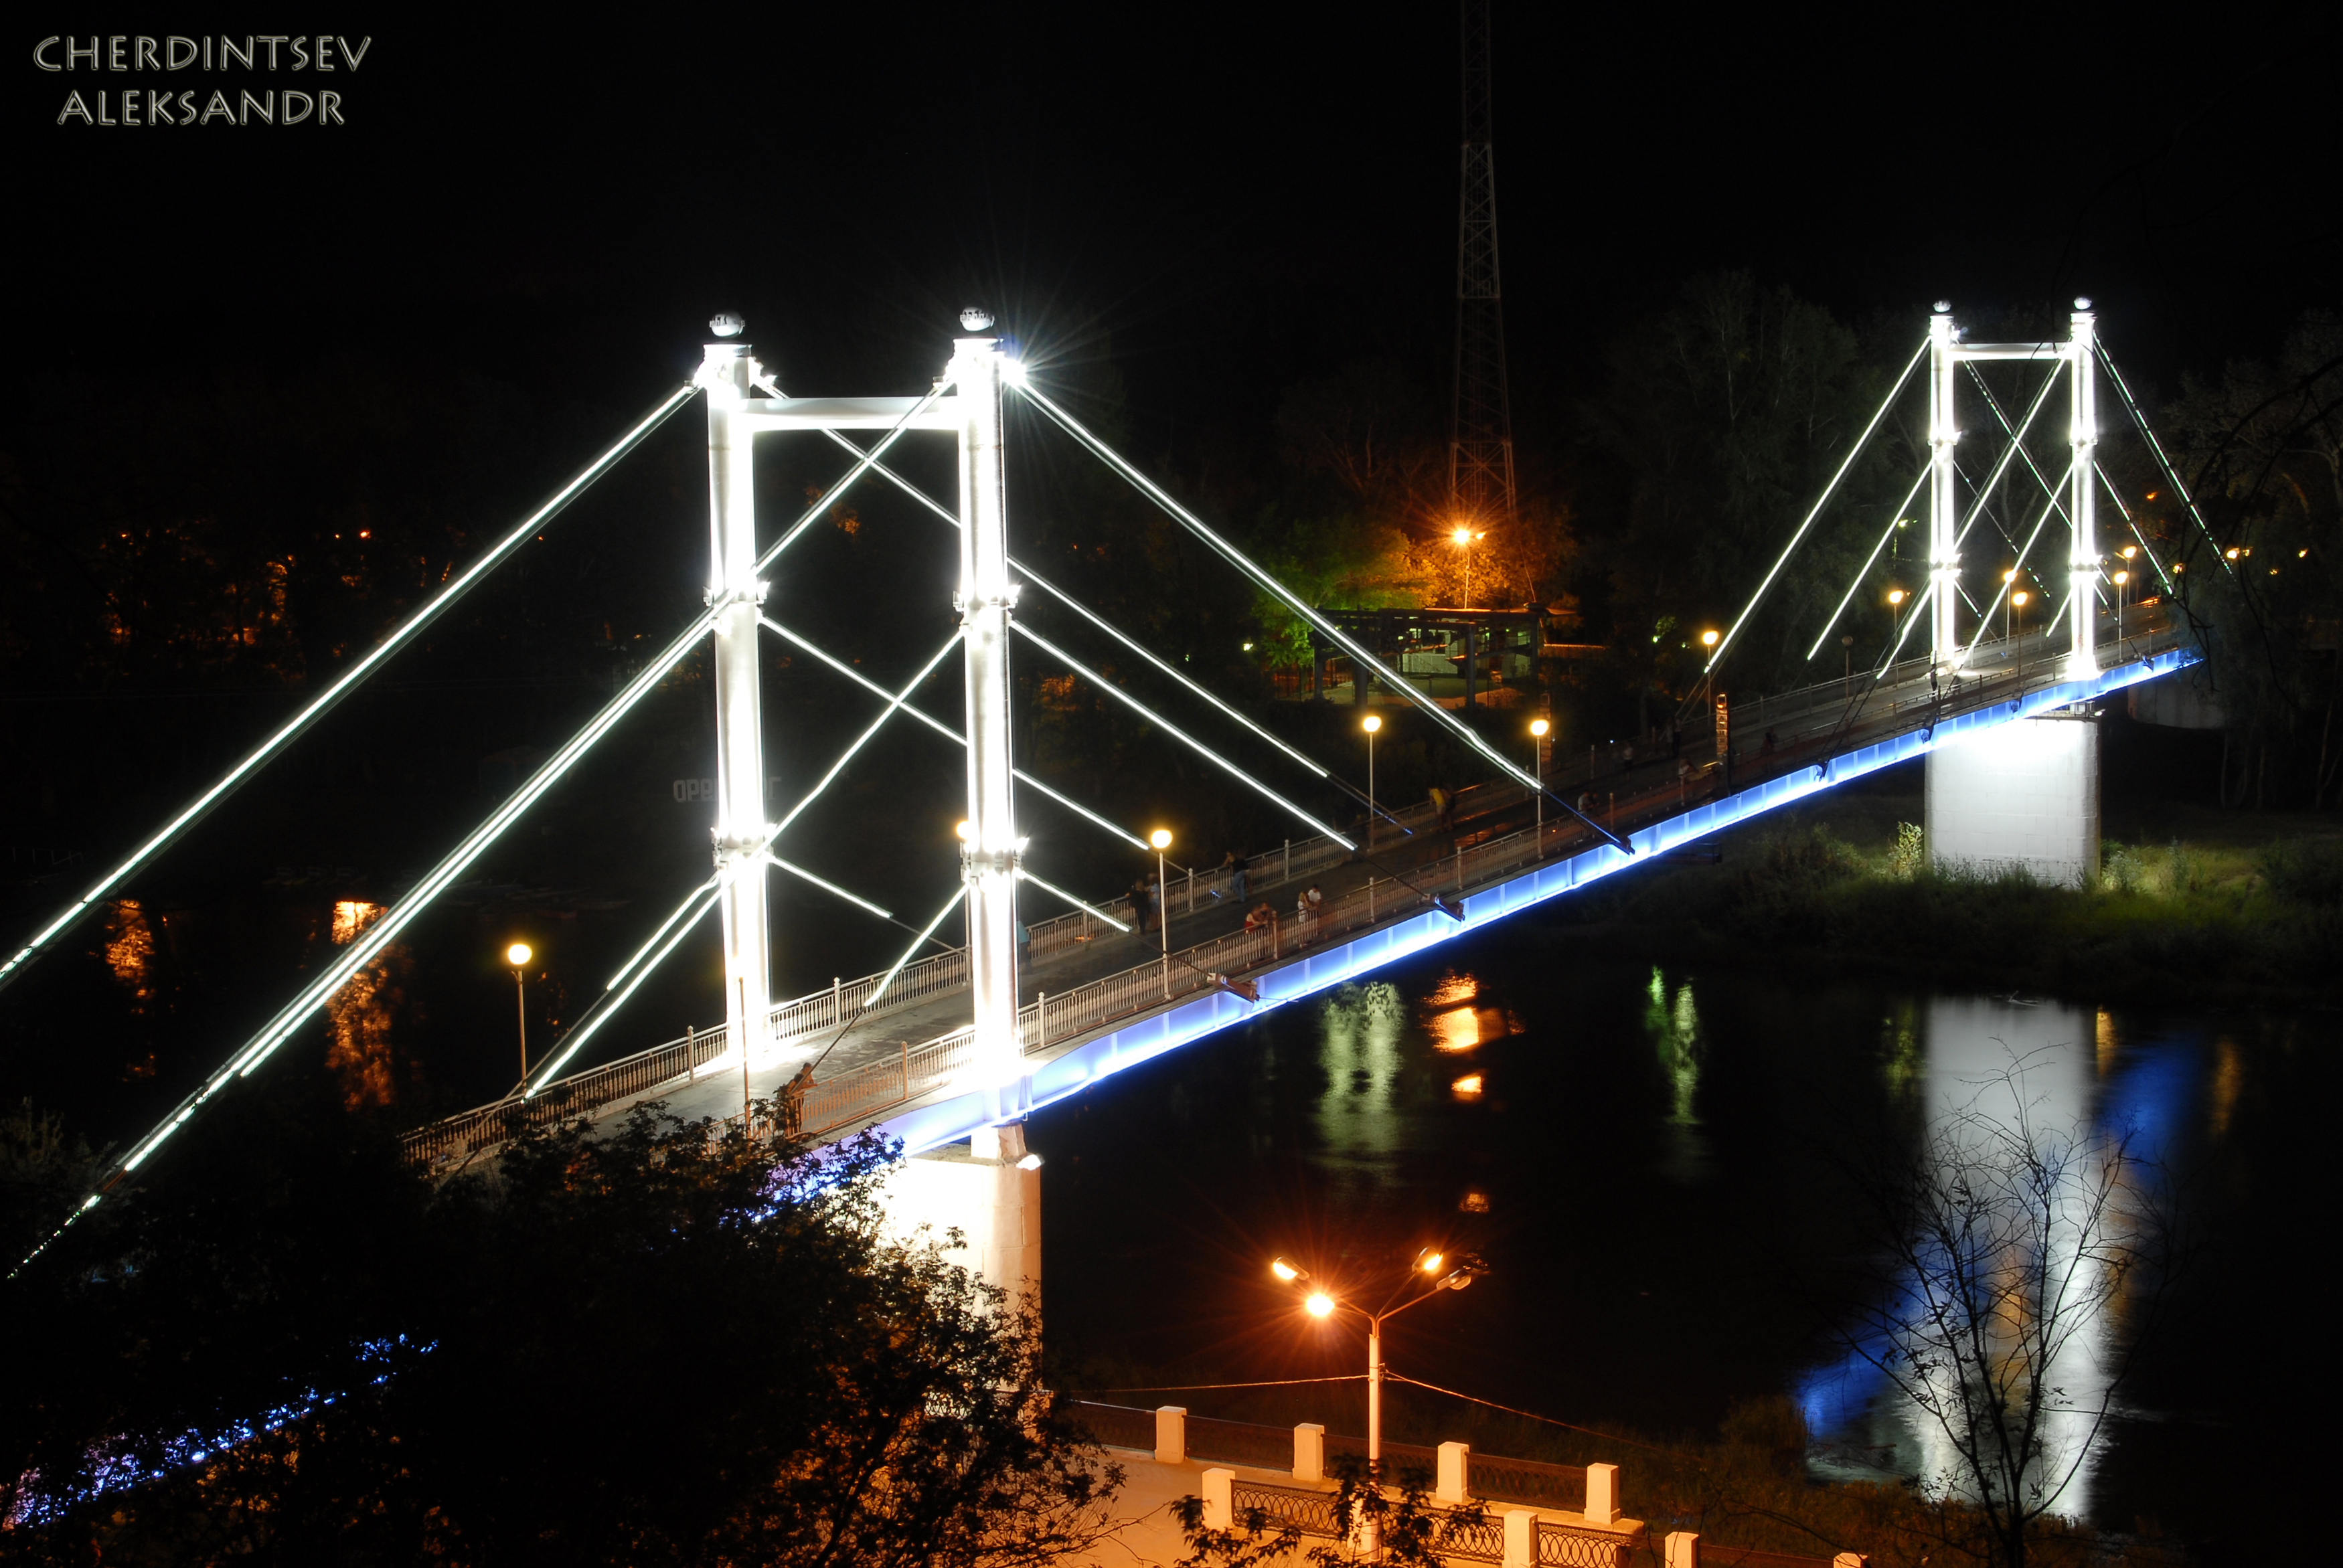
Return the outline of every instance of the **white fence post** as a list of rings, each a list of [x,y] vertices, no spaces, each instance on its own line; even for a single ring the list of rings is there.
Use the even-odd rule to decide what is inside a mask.
[[[1467,1484],[1469,1462],[1469,1444],[1448,1441],[1438,1445],[1435,1500],[1444,1503],[1460,1504],[1467,1501]]]
[[[1507,1508],[1501,1516],[1503,1533],[1503,1568],[1534,1568],[1536,1559],[1536,1533],[1538,1515],[1535,1510],[1527,1508]]]
[[[1618,1466],[1611,1463],[1593,1463],[1586,1467],[1584,1517],[1591,1523],[1607,1524],[1615,1523],[1622,1515],[1619,1501]]]
[[[1158,1407],[1156,1417],[1155,1457],[1158,1462],[1168,1464],[1181,1464],[1185,1462],[1184,1422],[1187,1412],[1184,1407]]]
[[[1664,1568],[1698,1568],[1699,1554],[1698,1546],[1699,1537],[1696,1533],[1674,1532],[1665,1535],[1664,1546]]]
[[[1324,1445],[1325,1429],[1322,1424],[1302,1423],[1294,1427],[1294,1452],[1292,1477],[1295,1482],[1318,1483],[1324,1481]]]
[[[1233,1527],[1232,1504],[1233,1470],[1225,1468],[1213,1468],[1203,1471],[1202,1497],[1203,1507],[1202,1523],[1207,1530],[1227,1531]]]

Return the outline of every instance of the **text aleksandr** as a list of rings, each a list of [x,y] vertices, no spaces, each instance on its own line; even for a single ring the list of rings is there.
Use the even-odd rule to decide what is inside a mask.
[[[197,37],[128,35],[44,38],[34,49],[35,64],[44,71],[138,74],[195,72],[357,72],[372,43],[369,35],[352,42],[339,35],[201,35]],[[76,121],[91,126],[193,126],[224,120],[232,125],[345,125],[342,92],[319,86],[314,90],[246,87],[240,83],[230,88],[92,88],[69,90],[55,123]]]

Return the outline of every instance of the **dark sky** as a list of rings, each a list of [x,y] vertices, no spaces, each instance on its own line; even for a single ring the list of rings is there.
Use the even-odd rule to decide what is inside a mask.
[[[736,306],[791,390],[898,389],[934,367],[960,305],[981,297],[1030,346],[1066,354],[1110,346],[1145,417],[1241,426],[1266,415],[1281,385],[1361,353],[1397,353],[1444,385],[1453,283],[1457,114],[1454,6],[1272,6],[853,5],[652,8],[603,23],[357,6],[310,20],[373,40],[357,71],[115,75],[38,71],[31,47],[51,26],[216,26],[230,17],[51,15],[20,31],[11,194],[17,363],[83,358],[135,341],[140,374],[176,375],[236,356],[297,357],[330,348],[477,355],[626,404],[691,362],[711,308]],[[2302,306],[2339,297],[2329,26],[2317,13],[1899,7],[1838,15],[1767,8],[1534,6],[1496,0],[1499,196],[1514,387],[1524,441],[1594,379],[1605,336],[1695,270],[1743,266],[1859,318],[1948,296],[1970,309],[2096,295],[2114,348],[2152,379],[2267,349]],[[55,122],[67,91],[337,87],[347,126],[103,128]]]

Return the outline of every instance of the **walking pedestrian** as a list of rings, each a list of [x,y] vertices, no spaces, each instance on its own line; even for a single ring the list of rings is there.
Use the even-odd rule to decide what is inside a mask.
[[[1222,867],[1228,890],[1227,896],[1241,905],[1246,896],[1246,860],[1232,849],[1226,854]]]
[[[1429,802],[1433,809],[1435,826],[1443,829],[1447,826],[1448,793],[1436,783],[1429,789],[1428,795]]]

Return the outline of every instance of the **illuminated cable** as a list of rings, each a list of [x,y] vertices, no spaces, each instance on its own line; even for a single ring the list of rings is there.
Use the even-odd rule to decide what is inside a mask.
[[[46,925],[0,967],[0,989],[4,989],[77,920],[116,890],[136,869],[161,853],[435,620],[481,578],[521,547],[596,479],[652,434],[697,390],[688,382],[675,388],[614,445],[591,462],[457,577],[446,583],[417,613],[365,654],[322,692]]]
[[[1068,434],[1119,474],[1148,499],[1366,669],[1382,668],[1374,655],[1187,509],[1030,382],[1013,383],[1017,390]],[[1574,805],[1545,788],[1544,781],[1497,749],[1476,731],[1403,678],[1393,683],[1399,694],[1503,775],[1540,793],[1622,851],[1633,854],[1634,846],[1604,825],[1578,811]]]
[[[1714,672],[1741,628],[1754,612],[1789,558],[1826,505],[1913,373],[1929,352],[1930,341],[1924,339],[1817,499],[1775,564],[1765,575],[1746,605],[1719,641],[1704,668]]]
[[[1891,512],[1888,525],[1852,581],[1846,594],[1838,604],[1806,657],[1809,661],[1813,659],[1861,587],[1864,579],[1897,529],[1906,519],[1903,513],[1926,481],[1934,467],[1933,458],[1924,468],[1905,498]]]
[[[523,1099],[532,1098],[554,1081],[557,1074],[666,959],[718,902],[724,882],[720,875],[691,894],[660,930],[673,930],[657,953],[645,963],[641,953],[611,982],[614,989],[624,980],[624,989],[609,990],[591,1005],[586,1016],[564,1037],[562,1048],[535,1073],[535,1082],[523,1091]]]
[[[761,858],[767,862],[880,918],[892,920],[893,917],[890,911],[767,850]]]
[[[1998,423],[2015,442],[2016,437],[1997,400],[1973,362],[1965,362],[1972,379]],[[2050,489],[2049,483],[2033,459],[2030,453],[2020,446],[2016,453],[2043,490],[2056,502],[2058,498]],[[2062,518],[2068,516],[2061,504],[2057,512]]]
[[[2102,341],[2095,332],[2092,342],[2099,363],[2103,366],[2169,484],[2175,487],[2226,573],[2235,576],[2235,568],[2220,549],[2185,482],[2178,476]]]
[[[705,895],[720,888],[724,874],[719,871],[707,881],[692,890],[653,934],[606,984],[606,992],[617,987],[660,940],[676,922],[683,918],[693,903]]]
[[[1239,780],[1349,849],[1358,847],[1353,839],[1281,795],[1251,774],[1160,716],[1135,697],[1108,678],[1100,675],[1023,622],[1012,620],[1011,628],[1140,714],[1142,718],[1177,739]]]
[[[93,1200],[146,1161],[198,1110],[234,1078],[248,1074],[358,971],[374,959],[542,795],[551,789],[636,703],[657,688],[714,627],[721,609],[706,609],[559,750],[528,779],[457,848],[360,934],[327,970],[218,1070],[109,1169]]]
[[[888,706],[840,756],[814,787],[771,829],[769,838],[776,839],[825,791],[859,751],[906,702],[910,694],[931,675],[939,664],[961,641],[962,630],[957,627],[940,648],[929,659],[900,693],[890,694]]]
[[[1911,614],[1905,621],[1885,659],[1873,676],[1875,684],[1892,668],[1902,647],[1937,591],[1936,583],[1932,580],[1930,586],[1918,596]]]
[[[1981,487],[1976,487],[1976,498],[1956,536],[1955,551],[1956,556],[1977,519],[1984,512],[1994,486],[1999,481],[2010,462],[2022,449],[2024,437],[2046,403],[2058,380],[2058,370],[2054,368],[2037,393],[2034,403]]]
[[[847,1032],[867,1013],[871,1010],[915,954],[930,940],[935,930],[966,896],[967,885],[964,881],[919,933],[870,993],[847,1019],[840,1021],[831,1038],[808,1065],[808,1070],[819,1067]]]
[[[2003,598],[2016,588],[2016,573],[2023,568],[2033,547],[2038,540],[2056,506],[2055,498],[2043,508],[2008,574],[2005,576],[1993,599],[1985,608],[1980,617],[1977,631],[1962,655],[1963,664],[1972,656],[1989,628],[1991,608],[2000,607]],[[2073,466],[2070,461],[2067,478],[2072,478]]]
[[[761,573],[823,513],[834,507],[844,491],[872,468],[886,451],[911,427],[911,421],[932,407],[953,384],[949,378],[939,379],[932,389],[891,426],[870,450],[861,456],[855,467],[821,494],[805,512],[756,563],[756,570]]]
[[[1151,848],[1145,839],[1090,810],[1021,769],[1011,769],[1015,779],[1113,836],[1143,851]],[[760,615],[760,624],[880,699],[891,700],[892,694],[843,661],[779,623]],[[957,729],[908,702],[901,709],[957,746],[966,748],[966,738]]]
[[[1019,879],[1030,881],[1041,890],[1111,926],[1119,931],[1129,933],[1134,929],[1106,911],[1034,875],[1021,866],[1014,873]]]
[[[2130,530],[2149,559],[2167,592],[2177,595],[2177,587],[2157,556],[2153,548],[2129,511],[2118,491],[2104,469],[2094,461],[2095,471],[2108,498],[2115,503]]]
[[[1224,715],[1262,739],[1321,778],[1332,778],[1329,770],[1231,705],[1074,598],[1012,558],[1009,563],[1014,571],[1078,614]],[[873,464],[876,471],[944,520],[957,528],[962,525],[955,513],[883,464]],[[861,448],[839,431],[824,432],[847,449],[860,453]]]

